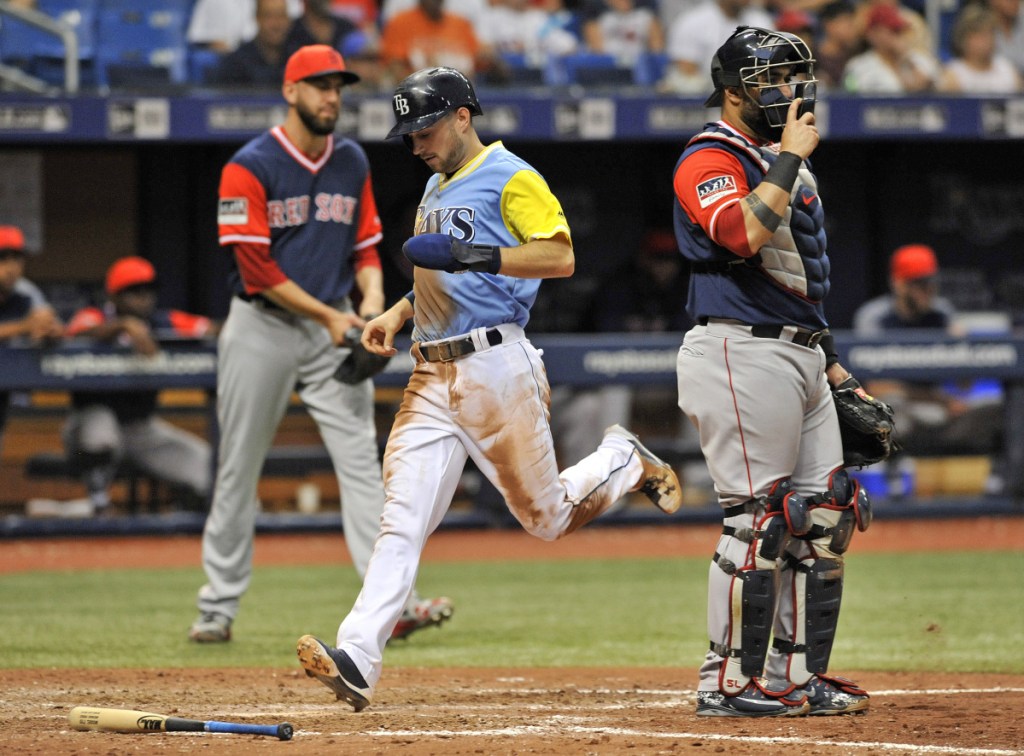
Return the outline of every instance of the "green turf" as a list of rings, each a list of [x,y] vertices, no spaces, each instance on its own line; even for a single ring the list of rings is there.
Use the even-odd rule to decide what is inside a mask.
[[[426,593],[444,593],[456,600],[456,617],[442,630],[431,629],[388,647],[387,664],[438,666],[697,666],[706,648],[704,624],[707,559],[693,559],[425,564],[419,584]],[[235,627],[235,640],[230,644],[202,646],[186,642],[186,630],[194,615],[194,594],[203,577],[199,568],[24,573],[0,577],[0,667],[124,667],[151,668],[243,666],[294,667],[294,641],[308,631],[332,641],[338,623],[357,593],[356,577],[348,567],[258,568]],[[847,568],[846,595],[831,669],[926,670],[1024,673],[1024,657],[1012,651],[1024,647],[1021,577],[1024,573],[1024,552],[892,555],[850,555]]]

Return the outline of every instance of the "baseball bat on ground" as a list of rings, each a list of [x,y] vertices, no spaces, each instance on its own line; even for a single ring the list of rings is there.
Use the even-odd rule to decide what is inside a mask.
[[[68,716],[70,725],[76,730],[101,730],[123,732],[181,731],[259,735],[276,737],[282,740],[290,740],[294,732],[291,724],[264,725],[187,719],[133,710],[79,706],[72,709]]]

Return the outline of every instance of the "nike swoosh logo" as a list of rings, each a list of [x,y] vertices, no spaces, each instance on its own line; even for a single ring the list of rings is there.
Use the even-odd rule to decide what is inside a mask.
[[[806,197],[803,197],[803,201],[806,206],[809,206],[817,197],[816,193]]]

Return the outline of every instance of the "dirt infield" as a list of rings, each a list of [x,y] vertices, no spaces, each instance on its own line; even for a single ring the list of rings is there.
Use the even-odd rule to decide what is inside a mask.
[[[922,754],[1024,755],[1024,676],[863,673],[843,669],[872,692],[872,709],[864,716],[765,720],[707,720],[694,716],[694,668],[421,669],[387,667],[372,707],[359,714],[331,700],[328,691],[296,671],[238,670],[0,670],[0,752],[24,754],[248,753],[443,754],[760,754],[783,748],[790,754],[918,753]],[[440,532],[428,544],[425,560],[554,559],[705,554],[718,528],[702,526],[618,529],[592,528],[560,543],[546,545],[518,531]],[[191,538],[30,540],[2,544],[0,571],[194,565],[199,564],[199,540]],[[297,733],[290,743],[250,736],[152,733],[134,735],[70,731],[66,723],[69,709],[84,702],[98,706],[129,706],[182,717],[209,716],[240,722],[292,722]],[[1024,517],[957,521],[889,522],[858,536],[858,552],[883,551],[912,544],[914,550],[984,549],[1019,550],[1024,542]],[[345,559],[338,534],[261,536],[256,546],[256,564],[342,563]]]

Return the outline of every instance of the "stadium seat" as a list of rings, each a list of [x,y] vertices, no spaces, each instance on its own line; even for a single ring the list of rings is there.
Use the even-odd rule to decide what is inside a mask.
[[[7,63],[18,66],[52,84],[63,84],[64,72],[65,47],[62,39],[12,17],[4,17],[0,26],[0,59]],[[98,0],[39,0],[35,9],[57,20],[65,22],[75,30],[78,43],[78,57],[83,83],[87,83],[93,75],[96,44],[96,24]]]
[[[546,83],[556,85],[579,84],[585,86],[618,86],[632,84],[634,80],[634,74],[632,68],[621,66],[614,56],[606,54],[582,52],[553,59],[546,72]]]
[[[641,54],[633,68],[634,83],[643,86],[653,86],[664,77],[669,60],[667,53],[655,53],[650,52]]]
[[[507,71],[507,78],[502,82],[509,86],[524,85],[541,85],[544,80],[544,70],[531,64],[526,55],[522,53],[504,52],[499,55],[505,64]]]
[[[100,0],[97,31],[98,63],[105,81],[113,87],[138,85],[143,86],[167,82],[179,84],[188,81],[188,49],[186,34],[191,2],[187,0]]]

